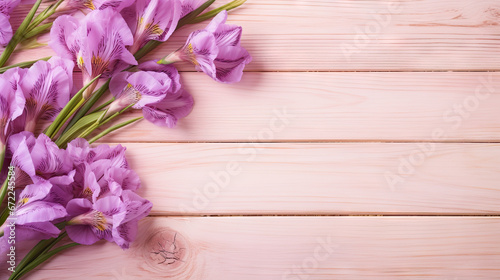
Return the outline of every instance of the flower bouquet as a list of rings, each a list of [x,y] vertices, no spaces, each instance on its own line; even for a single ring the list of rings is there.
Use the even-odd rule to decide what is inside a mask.
[[[216,0],[60,0],[45,4],[41,1],[0,0],[0,44],[5,46],[0,56],[0,179],[3,183],[0,192],[0,251],[7,256],[11,279],[20,279],[33,269],[59,252],[78,245],[90,245],[104,239],[126,249],[135,238],[138,231],[138,221],[150,212],[152,203],[136,194],[141,185],[139,177],[130,167],[127,161],[124,147],[92,144],[105,135],[144,119],[162,127],[173,128],[179,119],[186,117],[191,111],[194,103],[193,97],[183,88],[179,73],[173,64],[181,61],[189,63],[218,82],[231,83],[240,81],[245,65],[251,61],[250,55],[240,44],[242,27],[226,24],[227,12],[243,4],[245,0],[237,0],[213,9],[209,8]],[[201,22],[212,19],[205,28],[191,33],[184,45],[168,56],[152,61],[139,61],[149,52],[170,38],[173,32],[185,25]],[[49,45],[57,55],[6,66],[13,52],[22,52],[18,46],[45,33],[50,33]],[[33,6],[14,33],[9,21],[10,13],[19,3]],[[35,244],[19,262],[16,258],[16,249],[25,244]],[[128,110],[142,110],[142,117],[120,120]],[[82,80],[79,86],[74,80]]]

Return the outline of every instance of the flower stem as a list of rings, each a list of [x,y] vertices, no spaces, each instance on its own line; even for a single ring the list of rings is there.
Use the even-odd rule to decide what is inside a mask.
[[[65,250],[81,244],[76,243],[72,243],[64,245],[50,251],[49,251],[55,244],[61,240],[64,234],[62,234],[54,240],[50,240],[50,243],[44,244],[45,246],[39,248],[38,253],[42,252],[34,259],[33,259],[28,263],[20,270],[18,270],[10,276],[9,280],[15,280],[20,279],[23,275],[27,273],[33,269],[53,256]]]
[[[229,11],[238,7],[242,5],[247,1],[245,0],[235,0],[233,1],[203,14],[191,20],[189,23],[193,24],[194,23],[198,23],[206,20],[216,16],[218,13],[224,10]]]
[[[105,84],[104,84],[96,91],[92,94],[92,95],[77,113],[75,114],[66,127],[63,131],[64,134],[83,117],[93,106],[102,96],[108,89],[110,80],[108,79]]]
[[[31,66],[38,61],[42,60],[45,61],[49,60],[52,57],[48,56],[50,57],[46,57],[36,60],[24,62],[19,63],[3,67],[0,68],[0,73],[3,73],[8,70],[12,68],[20,67],[21,68],[26,68]]]
[[[116,130],[133,123],[140,120],[144,118],[145,117],[138,117],[114,126],[107,129],[97,135],[90,140],[89,139],[89,144],[91,144],[108,134]]]
[[[5,158],[6,149],[6,145],[4,144],[0,141],[0,173],[2,170]]]
[[[9,178],[10,180],[9,175],[4,182],[0,190],[0,202],[1,204],[4,200],[7,193]],[[0,224],[3,224],[2,220],[1,222],[0,220]]]
[[[99,111],[106,107],[110,104],[116,99],[114,97],[112,98],[103,104],[99,106],[94,110],[90,113],[94,113]]]
[[[86,130],[77,137],[81,138],[84,138],[91,134],[94,130],[98,128],[112,120],[126,111],[134,105],[135,104],[131,104],[128,106],[120,111],[115,113],[103,121],[101,121],[104,114],[106,114],[106,111],[103,112],[93,125],[92,125]]]
[[[101,76],[98,75],[75,94],[73,97],[57,116],[53,122],[47,129],[45,133],[48,137],[53,138],[55,137],[62,127],[67,121],[85,102],[83,98],[83,94],[86,89]]]
[[[43,0],[37,0],[30,11],[17,30],[8,44],[5,49],[0,56],[0,67],[4,66],[14,51],[16,47],[22,40],[24,35],[32,20],[42,1]]]

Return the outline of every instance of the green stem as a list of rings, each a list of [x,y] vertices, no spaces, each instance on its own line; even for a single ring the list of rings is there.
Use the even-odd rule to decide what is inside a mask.
[[[71,243],[59,247],[51,251],[42,254],[32,261],[21,270],[22,271],[17,272],[10,277],[9,280],[15,280],[19,279],[25,274],[29,272],[39,265],[55,255],[65,250],[75,246],[80,245],[81,244],[75,243]]]
[[[60,135],[60,136],[55,143],[61,148],[65,148],[67,143],[74,139],[82,132],[96,121],[102,113],[103,112],[97,112],[85,116],[80,119],[77,123],[65,132]]]
[[[84,138],[91,134],[94,130],[100,127],[109,122],[126,111],[134,105],[135,104],[130,104],[130,105],[120,111],[115,113],[109,117],[107,118],[102,122],[101,121],[103,114],[107,113],[105,112],[103,112],[99,118],[95,121],[96,122],[81,134],[77,137],[82,138]]]
[[[52,27],[53,23],[51,22],[52,23],[47,23],[36,27],[31,30],[25,34],[24,39],[28,39],[32,37],[36,36],[44,32]]]
[[[32,20],[42,1],[43,0],[37,0],[30,11],[17,30],[8,44],[5,49],[0,56],[0,67],[3,67],[8,60],[18,44],[22,41],[24,35]]]
[[[89,139],[89,144],[91,144],[108,134],[127,125],[131,124],[142,119],[143,119],[143,117],[139,117],[122,123],[109,128],[100,133],[94,137],[90,140]]]
[[[108,89],[110,80],[108,79],[109,80],[104,84],[95,92],[92,95],[77,113],[75,114],[66,127],[63,131],[63,133],[66,133],[72,126],[76,124],[76,122],[86,115],[86,114],[100,98]]]
[[[45,61],[49,60],[52,57],[48,56],[50,57],[46,57],[36,60],[24,62],[19,63],[3,67],[0,68],[0,73],[3,73],[8,70],[12,68],[20,67],[21,68],[26,68],[31,66],[38,61],[42,60]]]
[[[83,94],[86,89],[95,81],[100,77],[100,74],[86,85],[76,93],[73,97],[57,116],[50,126],[46,129],[46,135],[51,138],[54,138],[62,127],[66,122],[85,102],[83,98]]]
[[[116,99],[114,97],[112,98],[103,104],[99,106],[94,110],[90,113],[94,113],[97,112],[101,110],[110,104]]]
[[[236,0],[229,3],[212,10],[201,15],[190,21],[189,23],[193,24],[194,23],[198,23],[206,20],[211,18],[215,16],[219,13],[224,10],[229,11],[238,7],[242,5],[247,1],[245,0]]]
[[[4,145],[4,144],[0,142],[0,173],[2,170],[5,158],[6,149],[6,145]]]
[[[4,200],[6,196],[8,188],[8,184],[10,177],[9,175],[6,180],[4,182],[1,188],[0,193],[0,202],[1,204]],[[1,225],[4,223],[0,221],[1,222],[0,225]]]
[[[43,240],[41,241],[31,249],[28,253],[21,261],[16,267],[16,272],[15,272],[11,275],[9,279],[15,279],[14,277],[20,272],[22,271],[24,267],[37,257],[45,248],[51,244],[51,242],[56,238],[51,238],[53,239]]]

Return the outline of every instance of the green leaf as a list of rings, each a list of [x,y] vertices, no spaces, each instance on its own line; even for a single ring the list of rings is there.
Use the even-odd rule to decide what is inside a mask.
[[[42,61],[40,60],[46,61],[50,59],[52,57],[48,56],[50,57],[45,57],[40,59],[31,61],[23,62],[7,66],[0,68],[0,74],[10,69],[18,67],[23,68],[31,67],[32,65],[38,61]]]
[[[90,114],[81,118],[76,124],[72,126],[69,130],[65,132],[57,139],[56,144],[61,148],[65,148],[68,142],[69,142],[74,139],[90,126],[95,123],[102,113],[103,112],[97,112]]]
[[[109,78],[108,81],[104,84],[95,92],[92,95],[78,112],[76,113],[63,131],[64,134],[67,130],[68,130],[81,118],[85,115],[102,96],[108,89],[109,87],[109,80],[110,82]]]
[[[50,239],[41,241],[35,245],[21,261],[21,262],[17,264],[16,268],[16,272],[15,272],[10,276],[9,280],[12,279],[16,279],[18,278],[14,278],[23,270],[23,268],[33,260],[39,256],[42,251],[53,242],[56,238],[52,238]]]
[[[17,45],[22,39],[25,33],[35,14],[39,7],[42,0],[37,0],[28,14],[16,31],[8,44],[0,56],[0,67],[3,67],[8,60],[15,49]]]
[[[23,275],[27,273],[39,265],[55,255],[65,250],[75,246],[80,245],[81,244],[75,243],[69,243],[71,244],[64,245],[46,253],[42,254],[32,261],[23,269],[13,277],[9,278],[9,280],[12,278],[12,280],[20,279]]]
[[[210,11],[199,16],[189,22],[189,23],[193,24],[194,23],[198,23],[206,20],[216,16],[219,13],[224,10],[229,11],[238,7],[242,5],[247,1],[245,0],[236,0]]]
[[[23,36],[25,37],[23,38],[27,39],[38,35],[46,31],[52,27],[53,23],[51,22],[49,23],[48,23],[38,26],[34,28]]]
[[[138,117],[125,122],[119,124],[109,128],[105,130],[96,136],[92,138],[89,142],[91,144],[108,134],[123,127],[133,123],[142,119],[144,118],[142,117]]]
[[[84,91],[98,79],[101,76],[99,75],[93,79],[76,93],[73,97],[57,116],[53,123],[48,127],[46,131],[46,135],[51,138],[54,138],[62,127],[71,116],[83,105],[85,101],[82,96]]]

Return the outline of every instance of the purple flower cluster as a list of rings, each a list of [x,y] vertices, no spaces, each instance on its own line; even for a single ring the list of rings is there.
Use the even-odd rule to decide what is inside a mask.
[[[205,1],[193,0],[166,0],[114,1],[73,0],[66,4],[78,9],[91,10],[82,20],[70,15],[59,16],[54,22],[51,32],[51,40],[49,44],[60,56],[73,60],[83,73],[85,84],[99,75],[104,78],[108,78],[132,65],[138,65],[133,54],[150,41],[166,41],[176,29],[181,18],[201,5]],[[241,78],[245,65],[251,61],[250,55],[240,44],[242,30],[240,26],[226,24],[227,12],[223,11],[213,19],[211,23],[204,29],[193,32],[183,47],[157,63],[168,64],[180,61],[186,61],[194,64],[197,70],[204,72],[217,81],[225,83],[238,82]],[[85,99],[89,98],[94,88],[92,85],[84,95]]]
[[[68,143],[69,139],[88,136],[107,117],[130,107],[141,111],[145,119],[159,126],[173,127],[191,112],[194,103],[193,98],[182,85],[179,73],[171,63],[185,61],[193,64],[198,71],[202,71],[218,82],[231,83],[240,81],[245,67],[251,60],[249,53],[240,44],[242,30],[240,26],[226,24],[227,11],[220,12],[206,28],[192,32],[183,48],[162,59],[138,63],[134,54],[151,41],[166,41],[178,27],[182,18],[202,5],[206,0],[68,0],[56,9],[58,15],[50,30],[50,46],[58,54],[47,61],[40,60],[28,68],[13,68],[0,75],[0,140],[1,162],[0,179],[6,179],[7,162],[14,169],[16,206],[8,221],[1,226],[0,251],[7,250],[11,224],[15,225],[16,242],[27,240],[40,240],[57,237],[64,230],[75,243],[89,245],[103,239],[117,244],[123,248],[128,248],[137,235],[138,221],[150,212],[153,204],[136,193],[141,184],[138,176],[130,167],[125,156],[125,148],[120,145],[113,147],[102,145],[91,147],[86,139],[78,138]],[[68,120],[93,94],[97,81],[87,88],[81,100],[74,99],[73,73],[75,66],[80,69],[86,86],[97,77],[109,79],[109,89],[114,98],[90,127],[78,127],[78,121],[73,127]],[[0,45],[6,45],[14,34],[8,20],[11,12],[22,0],[0,0]],[[39,120],[52,120],[61,111],[63,112],[44,133],[34,136],[35,126]],[[68,131],[82,129],[82,134],[71,134],[65,139],[64,123]],[[60,15],[81,10],[85,16]]]
[[[60,231],[56,224],[66,222],[65,228],[70,238],[77,243],[89,245],[103,239],[113,242],[126,249],[137,235],[137,221],[148,215],[152,207],[151,203],[135,193],[140,187],[139,177],[129,166],[125,157],[125,148],[120,145],[113,147],[102,145],[92,148],[85,139],[78,138],[69,143],[67,149],[61,149],[44,134],[40,134],[37,139],[31,132],[24,132],[10,136],[9,147],[16,176],[16,212],[9,219],[15,223],[16,241],[31,240],[40,240],[58,236]],[[0,240],[2,251],[7,248],[7,239],[3,236]],[[5,236],[9,236],[9,228],[4,224]]]

